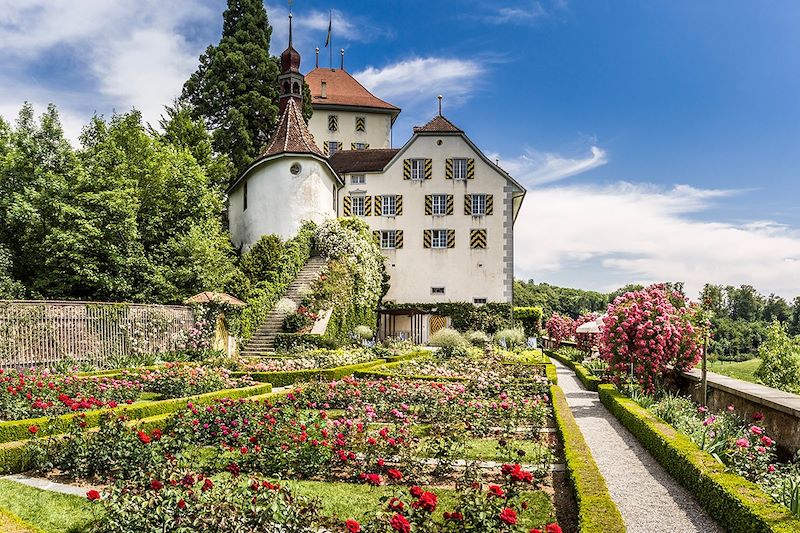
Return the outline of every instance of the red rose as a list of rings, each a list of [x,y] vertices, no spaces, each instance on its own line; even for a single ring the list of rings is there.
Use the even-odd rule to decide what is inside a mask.
[[[151,440],[150,436],[146,433],[142,431],[138,431],[137,433],[139,441],[145,444],[150,444]]]
[[[505,493],[501,487],[497,485],[489,485],[488,490],[488,491],[491,496],[500,497],[504,496]]]
[[[388,508],[393,511],[401,511],[404,507],[404,502],[396,497],[392,497],[389,501],[388,504]]]
[[[211,479],[207,478],[206,478],[201,489],[204,492],[211,489],[213,487],[213,483]]]
[[[422,494],[423,493],[422,489],[418,486],[415,485],[410,488],[410,494],[415,497],[419,498]]]
[[[348,532],[349,533],[358,533],[361,531],[361,527],[359,523],[355,520],[351,519],[346,520],[346,525]]]
[[[95,501],[100,499],[100,494],[97,490],[91,489],[93,490],[89,490],[86,494],[87,498],[91,501]]]
[[[411,529],[410,523],[408,521],[403,515],[399,514],[395,514],[390,520],[390,524],[392,528],[400,533],[410,533]]]
[[[163,487],[163,483],[158,480],[153,479],[150,483],[150,488],[153,490],[159,490]]]
[[[403,475],[401,474],[403,473],[398,470],[393,468],[387,471],[387,474],[390,479],[394,480],[398,480],[402,479]]]
[[[28,429],[30,433],[35,435],[39,430],[39,429],[37,426],[33,425],[28,428]]]
[[[416,508],[420,508],[429,512],[433,512],[437,505],[437,497],[435,494],[426,491],[421,494],[419,498],[416,502],[412,503],[412,507]]]
[[[184,499],[182,497],[178,502],[177,506],[181,509],[185,509],[186,507],[186,503]]]
[[[560,527],[557,523],[551,523],[553,524],[548,524],[546,527],[546,533],[562,533],[562,529]]]
[[[504,508],[497,517],[503,522],[510,525],[515,525],[517,522],[517,514],[513,509],[509,508]]]

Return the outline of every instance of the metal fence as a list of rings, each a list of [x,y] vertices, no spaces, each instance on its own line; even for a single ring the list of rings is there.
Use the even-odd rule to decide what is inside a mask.
[[[45,366],[67,361],[103,367],[133,355],[173,351],[184,346],[187,333],[194,323],[192,307],[67,301],[20,301],[0,300],[0,367],[15,367]]]

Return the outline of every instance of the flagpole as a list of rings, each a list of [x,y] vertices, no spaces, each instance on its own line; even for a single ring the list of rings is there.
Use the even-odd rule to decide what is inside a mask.
[[[330,10],[329,15],[329,69],[333,70],[332,69],[332,48],[333,50],[332,41],[332,10]]]

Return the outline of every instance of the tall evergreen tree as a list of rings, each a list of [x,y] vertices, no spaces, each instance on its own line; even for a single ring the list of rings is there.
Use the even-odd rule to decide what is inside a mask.
[[[195,117],[204,117],[213,134],[213,144],[216,151],[229,157],[237,173],[244,170],[268,140],[278,118],[278,94],[277,78],[279,71],[277,58],[270,56],[269,50],[272,31],[262,0],[229,0],[224,15],[222,38],[217,46],[210,45],[200,59],[199,68],[184,85],[182,97],[192,105]],[[310,106],[304,106],[306,118],[310,117]]]

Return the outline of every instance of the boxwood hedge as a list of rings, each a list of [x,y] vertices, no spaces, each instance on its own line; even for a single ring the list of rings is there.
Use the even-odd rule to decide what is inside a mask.
[[[702,450],[686,436],[678,432],[671,426],[621,393],[612,385],[605,384],[599,386],[600,400],[618,420],[630,430],[655,459],[667,469],[671,475],[690,491],[713,518],[726,530],[738,533],[764,532],[787,533],[800,531],[800,519],[792,515],[787,508],[776,503],[754,483],[728,471],[708,453]]]
[[[253,379],[257,381],[269,382],[275,387],[291,385],[297,382],[319,379],[335,380],[385,363],[385,359],[377,359],[368,362],[338,367],[322,369],[313,369],[290,371],[246,373],[239,372],[231,374],[234,376],[241,376],[248,375]]]
[[[567,472],[577,503],[579,528],[580,533],[624,533],[626,529],[621,514],[611,497],[604,479],[597,466],[569,407],[561,387],[554,385],[550,388],[554,413],[560,438],[563,443]]]

